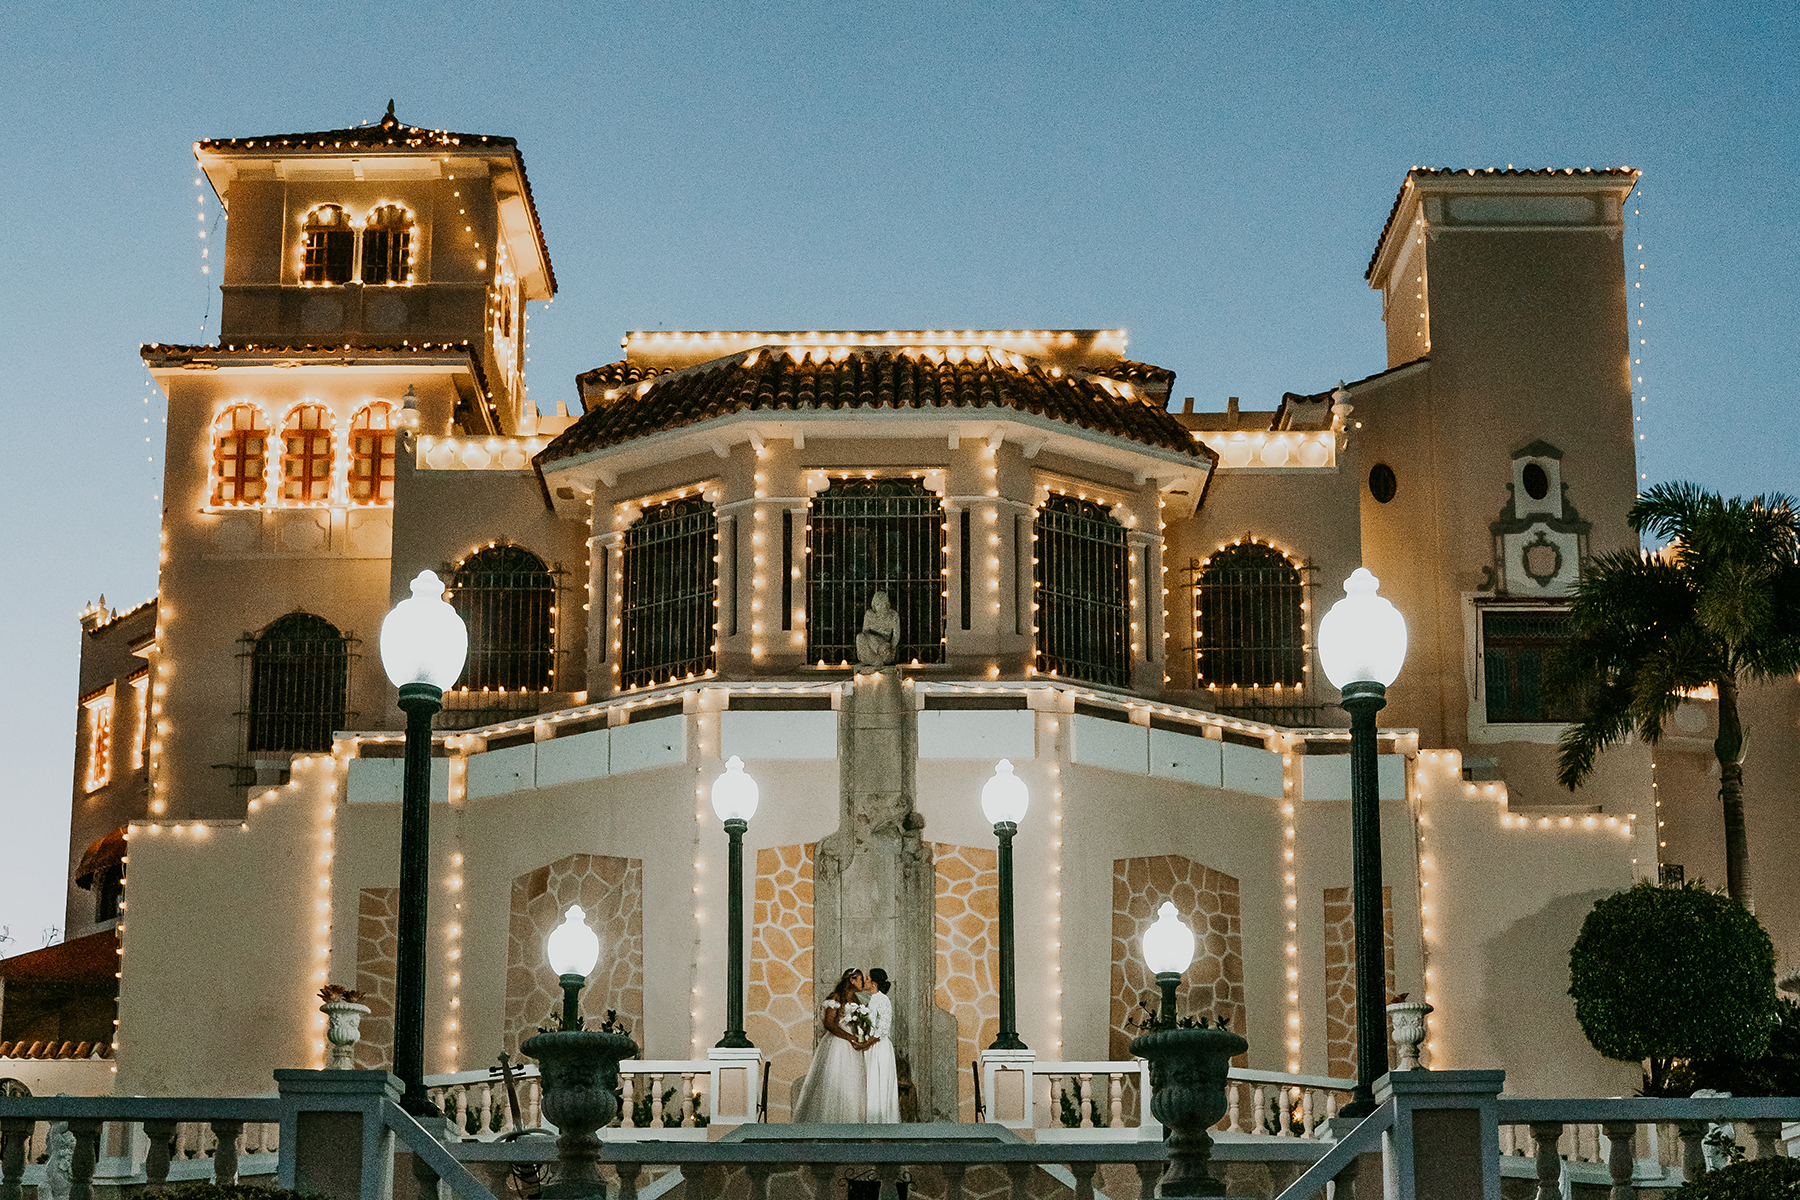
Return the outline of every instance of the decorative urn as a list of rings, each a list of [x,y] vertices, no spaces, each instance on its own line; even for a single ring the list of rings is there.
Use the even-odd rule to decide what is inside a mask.
[[[599,1170],[600,1139],[595,1131],[609,1124],[618,1111],[619,1062],[637,1055],[639,1048],[630,1037],[619,1034],[579,1030],[541,1032],[522,1043],[522,1052],[540,1061],[543,1112],[558,1129],[559,1180],[541,1193],[551,1200],[569,1200],[602,1195],[605,1189]]]
[[[1160,1181],[1160,1196],[1224,1196],[1224,1185],[1209,1174],[1212,1140],[1208,1132],[1227,1112],[1226,1084],[1231,1059],[1249,1049],[1245,1038],[1223,1027],[1198,1027],[1159,1028],[1136,1037],[1129,1046],[1133,1054],[1149,1060],[1153,1115],[1169,1130],[1168,1145],[1169,1165]]]
[[[1425,1002],[1403,1000],[1386,1005],[1391,1025],[1393,1039],[1398,1051],[1397,1070],[1414,1070],[1422,1068],[1419,1050],[1427,1035],[1426,1015],[1434,1011],[1433,1006]]]
[[[360,1020],[372,1010],[360,1002],[363,994],[337,985],[329,984],[319,990],[318,995],[323,1002],[319,1010],[328,1017],[326,1036],[329,1047],[328,1070],[354,1070],[354,1050],[360,1039]]]

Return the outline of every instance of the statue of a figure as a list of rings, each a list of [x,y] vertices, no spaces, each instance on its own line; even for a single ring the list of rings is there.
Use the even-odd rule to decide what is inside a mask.
[[[73,1160],[76,1139],[67,1121],[57,1121],[51,1125],[47,1142],[47,1159],[45,1165],[45,1186],[42,1190],[44,1195],[55,1200],[68,1200],[72,1190]]]
[[[873,595],[869,608],[865,613],[861,631],[857,636],[856,643],[859,665],[866,670],[876,670],[891,665],[895,660],[900,639],[900,626],[899,615],[891,606],[885,590],[877,590]]]

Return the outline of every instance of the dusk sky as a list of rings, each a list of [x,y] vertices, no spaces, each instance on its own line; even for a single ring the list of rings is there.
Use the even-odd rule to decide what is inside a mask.
[[[1642,323],[1640,471],[1725,492],[1800,491],[1794,381],[1800,377],[1800,204],[1792,176],[1800,165],[1800,19],[1791,0],[1762,4],[1125,4],[604,4],[24,4],[8,7],[4,97],[8,170],[0,184],[0,384],[15,446],[1,479],[8,569],[0,573],[0,671],[4,671],[0,854],[0,956],[36,948],[62,918],[82,605],[100,594],[125,609],[155,593],[163,406],[137,355],[140,342],[210,342],[217,329],[216,265],[226,228],[191,156],[193,140],[325,129],[378,120],[391,97],[403,122],[519,139],[562,292],[530,317],[532,399],[575,403],[574,374],[613,359],[628,329],[1127,328],[1133,357],[1176,370],[1175,395],[1218,409],[1233,394],[1252,409],[1385,367],[1380,303],[1362,273],[1408,166],[1634,166],[1645,175],[1626,212],[1630,298]]]

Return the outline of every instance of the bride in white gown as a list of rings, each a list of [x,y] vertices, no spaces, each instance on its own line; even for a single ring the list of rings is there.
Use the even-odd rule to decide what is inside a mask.
[[[866,1090],[864,1043],[845,1024],[845,1018],[862,1009],[856,999],[858,988],[866,983],[859,968],[847,969],[823,1006],[822,1015],[826,1036],[816,1050],[792,1117],[793,1123],[861,1123],[865,1120]]]
[[[876,967],[865,976],[865,989],[871,992],[867,1005],[872,1021],[871,1037],[873,1041],[863,1053],[866,1083],[865,1123],[900,1123],[896,1057],[892,1037],[894,1020],[892,1003],[888,994],[891,985],[884,969]]]

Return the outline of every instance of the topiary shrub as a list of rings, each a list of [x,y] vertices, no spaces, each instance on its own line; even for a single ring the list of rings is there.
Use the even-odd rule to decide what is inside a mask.
[[[1685,1184],[1673,1193],[1673,1200],[1800,1200],[1800,1159],[1778,1157],[1737,1163],[1708,1173],[1698,1180]]]
[[[1764,1056],[1778,1016],[1775,986],[1775,955],[1771,940],[1756,918],[1735,902],[1696,883],[1666,888],[1645,882],[1600,900],[1589,914],[1570,953],[1571,994],[1582,1031],[1597,1051],[1614,1060],[1649,1064],[1642,1091],[1650,1096],[1671,1094],[1670,1068],[1677,1061],[1698,1059],[1750,1061]]]
[[[1800,1004],[1781,996],[1778,1000],[1778,1023],[1773,1027],[1767,1054],[1752,1061],[1700,1058],[1674,1065],[1669,1072],[1669,1088],[1675,1094],[1686,1095],[1703,1088],[1729,1092],[1735,1097],[1778,1096],[1789,1097],[1800,1096]]]

